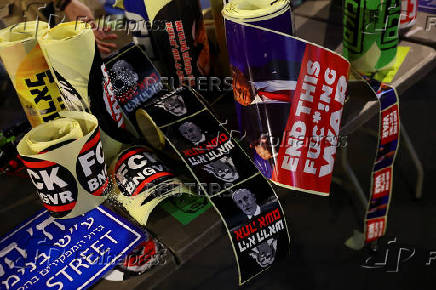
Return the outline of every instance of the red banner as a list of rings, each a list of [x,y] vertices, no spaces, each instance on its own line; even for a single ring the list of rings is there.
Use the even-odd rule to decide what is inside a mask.
[[[272,180],[285,186],[322,195],[329,195],[330,185],[338,142],[338,136],[343,107],[346,95],[349,64],[343,58],[317,46],[308,44],[306,48],[289,116],[279,152],[276,166],[273,173]]]

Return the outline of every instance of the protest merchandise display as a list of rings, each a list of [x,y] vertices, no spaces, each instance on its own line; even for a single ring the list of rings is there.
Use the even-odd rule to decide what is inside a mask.
[[[269,6],[269,1],[257,1],[235,0],[226,5],[223,11],[226,24],[227,42],[233,77],[233,91],[237,106],[237,115],[240,129],[249,145],[250,154],[257,167],[264,176],[281,186],[324,196],[329,195],[338,138],[339,129],[347,87],[349,64],[343,57],[329,50],[290,36],[292,29],[289,1],[276,1]]]
[[[256,168],[242,149],[208,109],[202,97],[190,89],[184,87],[171,91],[162,90],[143,107],[136,112],[138,126],[140,127],[143,135],[151,143],[155,143],[161,140],[159,136],[164,136],[164,140],[171,145],[183,161],[197,182],[201,194],[208,197],[212,204],[220,215],[229,235],[238,266],[239,284],[243,284],[274,264],[274,262],[288,253],[289,249],[289,236],[283,210],[273,189]],[[175,103],[179,106],[171,106],[165,105]]]
[[[319,209],[304,201],[330,196],[337,150],[350,132],[367,125],[377,112],[379,121],[376,153],[371,171],[368,195],[363,194],[347,160],[345,148],[340,160],[354,187],[358,187],[360,202],[367,206],[362,224],[364,228],[345,243],[349,248],[372,250],[362,267],[372,262],[375,268],[389,266],[373,259],[390,252],[379,246],[387,231],[389,207],[393,197],[394,166],[400,142],[400,121],[399,98],[395,87],[405,90],[417,70],[408,63],[400,68],[408,53],[431,50],[417,40],[406,47],[399,46],[399,29],[406,43],[414,33],[422,30],[424,15],[430,32],[436,8],[436,0],[345,0],[335,3],[298,0],[111,0],[103,4],[121,13],[107,23],[109,16],[75,1],[51,2],[37,10],[50,21],[29,21],[28,13],[14,25],[0,29],[0,104],[4,117],[0,118],[0,177],[7,181],[0,214],[13,217],[3,225],[5,235],[0,236],[0,289],[160,288],[160,283],[220,235],[228,236],[227,248],[215,243],[218,264],[223,259],[217,255],[234,256],[239,286],[250,286],[248,282],[274,267],[302,246],[291,250],[291,238],[284,209],[275,189],[287,204],[287,212]],[[340,38],[325,32],[324,45],[343,54],[300,38],[306,29],[295,30],[295,19],[304,19],[304,27],[337,32]],[[86,12],[89,18],[53,21],[52,16],[63,11],[67,15]],[[17,3],[0,5],[0,27],[6,16],[16,12]],[[335,182],[349,192],[341,171],[335,171]],[[112,48],[113,33],[126,32]],[[419,63],[421,72],[430,70],[430,63]],[[8,192],[13,184],[18,184],[17,192]],[[346,124],[341,128],[344,105]],[[32,189],[26,197],[26,181]],[[343,8],[343,19],[339,14],[337,5]],[[289,227],[301,230],[303,223]],[[417,159],[409,143],[412,159]],[[91,18],[95,14],[104,24]],[[26,114],[16,114],[17,108]]]
[[[105,201],[109,182],[97,119],[92,115],[85,112],[65,112],[60,112],[60,118],[40,125],[32,130],[24,136],[18,145],[17,149],[26,168],[30,178],[44,207],[56,218],[72,218],[87,212]]]
[[[399,30],[401,10],[401,0],[395,0],[382,1],[376,0],[345,0],[344,13],[344,25],[343,54],[351,63],[354,69],[362,73],[367,74],[382,70],[390,69],[395,63],[399,38]],[[408,13],[409,18],[412,13]]]
[[[65,108],[57,86],[37,41],[37,37],[47,31],[49,28],[47,23],[40,21],[33,21],[15,25],[5,28],[0,31],[0,57],[16,90],[21,103],[28,119],[33,127],[59,117],[59,112]]]
[[[59,220],[52,217],[48,211],[41,211],[0,240],[0,250],[2,254],[0,258],[0,280],[3,289],[86,289],[90,287],[119,263],[123,262],[127,254],[147,238],[146,234],[126,220],[103,206],[99,206],[86,214],[70,219]]]

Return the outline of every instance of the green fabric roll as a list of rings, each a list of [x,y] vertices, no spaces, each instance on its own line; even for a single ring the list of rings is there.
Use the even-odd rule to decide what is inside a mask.
[[[390,0],[386,1],[374,0],[345,0],[344,13],[344,45],[343,54],[351,63],[354,68],[362,73],[370,73],[391,68],[395,63],[399,38],[398,32],[399,28],[399,22],[401,11],[401,5],[400,0]]]

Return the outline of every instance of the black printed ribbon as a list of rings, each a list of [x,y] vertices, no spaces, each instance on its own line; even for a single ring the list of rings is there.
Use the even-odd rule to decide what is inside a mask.
[[[231,240],[238,267],[239,283],[241,285],[271,266],[278,258],[288,254],[290,240],[283,209],[272,187],[256,168],[249,158],[228,132],[219,122],[207,108],[201,96],[192,90],[183,87],[171,92],[161,91],[136,112],[137,122],[145,138],[150,139],[155,137],[157,130],[175,150],[186,165],[200,186],[201,193],[208,196],[226,226],[228,234]]]

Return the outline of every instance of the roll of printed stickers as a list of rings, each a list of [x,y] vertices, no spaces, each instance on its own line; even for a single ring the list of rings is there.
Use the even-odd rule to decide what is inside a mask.
[[[135,115],[136,110],[152,97],[163,87],[159,73],[149,59],[146,53],[141,46],[132,44],[123,48],[116,54],[107,58],[104,60],[108,81],[111,85],[113,94],[120,107],[130,122],[136,126]]]
[[[289,250],[289,236],[283,210],[273,189],[256,168],[242,149],[231,137],[227,131],[207,108],[202,97],[188,88],[183,87],[173,91],[162,91],[136,112],[137,122],[145,138],[157,143],[161,138],[155,138],[157,132],[178,154],[199,185],[201,194],[208,197],[212,204],[220,215],[231,241],[238,266],[239,284],[243,284],[269,267],[278,259],[286,255]]]
[[[387,216],[392,193],[393,166],[399,144],[400,125],[399,106],[399,99],[395,89],[388,85],[372,79],[367,76],[374,76],[374,72],[389,70],[396,59],[397,47],[399,41],[398,32],[400,22],[403,27],[409,27],[413,25],[416,19],[416,1],[406,1],[392,0],[388,1],[354,0],[346,0],[344,10],[344,56],[349,59],[356,74],[357,79],[363,79],[371,89],[380,106],[380,123],[379,138],[376,157],[371,175],[371,185],[368,205],[365,220],[364,230],[366,243],[373,242],[385,234],[387,225]]]
[[[389,207],[392,197],[393,181],[393,167],[399,147],[400,135],[400,125],[399,102],[398,94],[395,89],[383,83],[365,78],[368,84],[371,88],[380,105],[379,120],[380,124],[377,151],[371,175],[370,197],[365,218],[364,230],[365,236],[365,242],[368,243],[375,241],[386,233]]]
[[[251,156],[257,167],[264,176],[281,186],[324,196],[329,195],[341,117],[346,94],[349,63],[341,56],[329,50],[291,36],[292,26],[289,1],[257,1],[235,0],[225,6],[223,12],[226,23],[227,43],[233,73],[233,91],[237,106],[238,122],[245,141],[249,144]]]
[[[89,211],[105,201],[108,187],[108,178],[102,145],[100,141],[100,133],[97,118],[85,112],[70,112],[62,111],[58,119],[39,125],[24,136],[17,147],[19,153],[30,177],[44,206],[54,218],[73,218]]]
[[[164,89],[128,106],[129,98],[123,107],[124,111],[128,109],[130,118],[135,115],[137,126],[145,140],[155,149],[163,150],[165,155],[170,151],[175,152],[177,158],[182,160],[200,188],[194,193],[207,197],[220,215],[227,229],[238,265],[239,283],[243,284],[269,267],[277,260],[289,252],[289,236],[283,210],[274,191],[244,152],[206,106],[203,97],[185,86],[173,91]],[[116,186],[114,199],[136,220],[144,226],[152,209],[160,202],[170,196],[174,199],[183,198],[180,194],[192,194],[191,189],[184,186],[162,162],[144,146],[134,146],[120,153],[112,165],[110,172]],[[143,52],[136,47],[131,47],[122,51],[108,61],[109,77],[112,83],[116,83],[117,73],[112,70],[122,64],[126,69],[121,72],[136,80],[160,79],[159,75],[152,77],[149,72],[157,73]],[[148,90],[145,86],[138,86],[129,91],[140,95]]]

